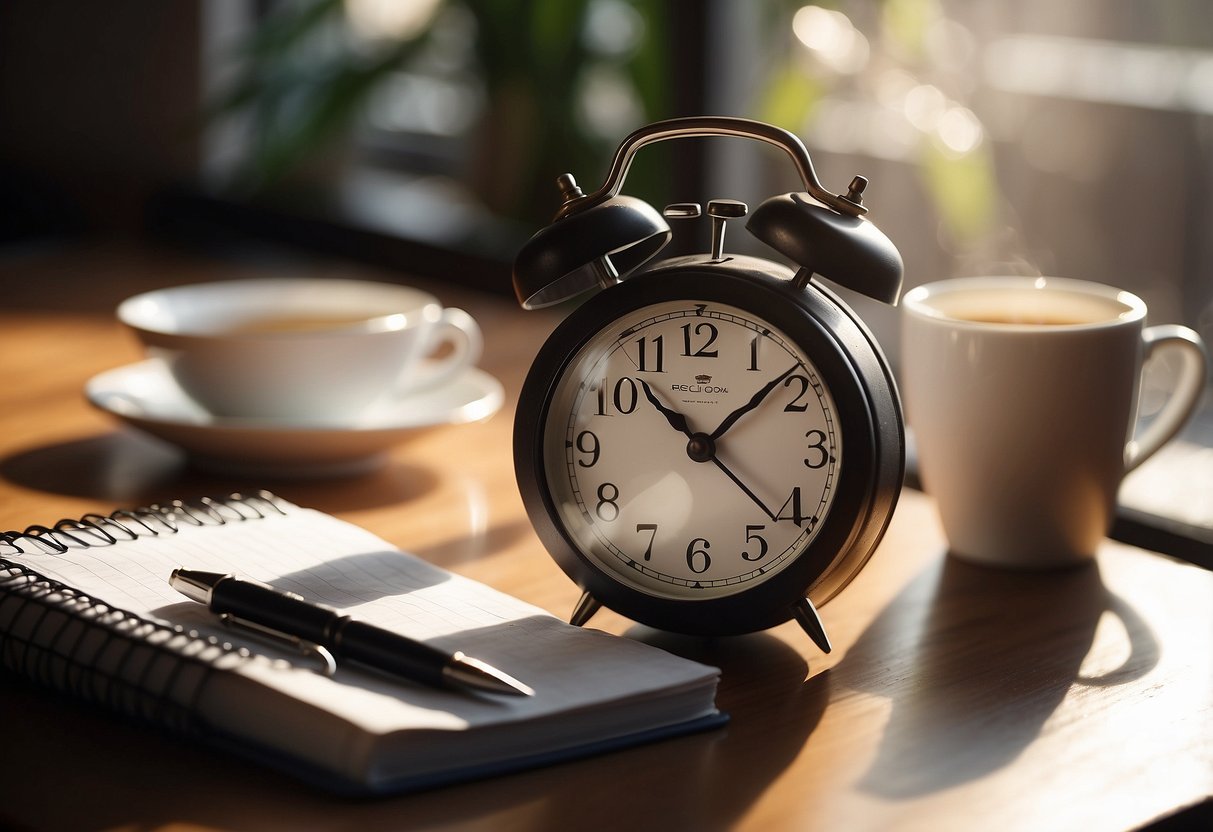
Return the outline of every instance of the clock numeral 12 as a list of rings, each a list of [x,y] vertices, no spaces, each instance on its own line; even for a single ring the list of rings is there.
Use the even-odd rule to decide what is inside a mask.
[[[694,327],[694,336],[699,337],[706,329],[707,339],[692,353],[692,328],[690,324],[686,324],[681,327],[684,337],[684,346],[683,355],[689,357],[718,357],[718,350],[709,349],[717,339],[719,332],[714,324],[706,322],[699,322]]]

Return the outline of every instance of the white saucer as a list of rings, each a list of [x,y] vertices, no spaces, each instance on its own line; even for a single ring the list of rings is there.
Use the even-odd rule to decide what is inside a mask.
[[[182,392],[162,361],[151,359],[102,372],[87,382],[84,394],[93,405],[137,428],[185,449],[199,466],[222,472],[295,477],[346,475],[368,471],[385,461],[387,450],[417,430],[438,425],[469,423],[487,418],[500,409],[504,396],[500,382],[485,372],[472,367],[444,386],[387,399],[371,412],[347,423],[310,424],[305,422],[224,418],[209,413]]]

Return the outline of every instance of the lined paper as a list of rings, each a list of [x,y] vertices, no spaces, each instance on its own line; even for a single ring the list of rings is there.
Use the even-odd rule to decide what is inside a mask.
[[[659,719],[680,720],[712,713],[717,670],[630,640],[565,624],[538,607],[436,567],[358,527],[323,513],[278,501],[285,513],[206,526],[182,525],[176,534],[147,535],[108,546],[21,555],[20,561],[40,573],[137,616],[213,636],[249,654],[224,653],[221,663],[231,671],[213,675],[198,700],[208,719],[228,731],[305,758],[332,757],[355,778],[377,769],[394,775],[418,753],[415,739],[378,748],[373,738],[412,732],[466,732],[478,728],[528,722],[527,743],[584,742],[559,724],[562,714],[585,723],[580,714],[596,714],[604,726],[621,721],[618,730],[645,727],[644,700],[655,699],[654,714],[689,696],[700,712],[687,715],[681,707]],[[260,581],[390,630],[486,660],[537,690],[533,698],[474,696],[432,689],[343,665],[332,679],[314,672],[306,661],[224,627],[201,605],[186,598],[167,584],[172,570],[179,567],[225,573]],[[452,766],[477,740],[463,738],[448,749]],[[489,759],[512,753],[505,747],[487,752]],[[444,759],[441,748],[432,748],[429,761]]]

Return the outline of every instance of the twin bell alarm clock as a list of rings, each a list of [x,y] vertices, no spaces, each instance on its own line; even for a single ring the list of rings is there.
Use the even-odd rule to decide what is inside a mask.
[[[803,143],[782,128],[739,118],[705,117],[662,121],[640,129],[622,141],[603,186],[586,195],[568,173],[557,179],[563,200],[554,222],[527,241],[514,262],[513,284],[522,307],[535,310],[599,289],[564,320],[539,351],[520,392],[514,432],[514,469],[529,519],[557,564],[585,591],[570,620],[583,625],[601,605],[655,628],[688,634],[723,635],[763,630],[795,618],[822,651],[831,649],[817,609],[846,586],[870,558],[893,513],[904,473],[904,430],[901,408],[890,368],[871,332],[819,277],[891,305],[899,299],[903,268],[898,250],[864,215],[864,179],[856,176],[846,194],[833,195],[821,187]],[[753,212],[734,198],[670,205],[662,212],[620,191],[635,153],[646,145],[675,139],[724,136],[758,140],[783,149],[796,167],[805,190],[768,197]],[[656,260],[672,237],[671,224],[697,222],[706,212],[712,227],[710,252]],[[726,224],[747,216],[746,229],[794,265],[725,252]]]

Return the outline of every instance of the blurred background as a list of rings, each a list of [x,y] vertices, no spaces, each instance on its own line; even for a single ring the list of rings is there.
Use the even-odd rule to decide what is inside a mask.
[[[75,236],[139,235],[212,247],[275,244],[310,248],[508,295],[511,258],[524,240],[549,221],[559,202],[554,178],[570,170],[587,190],[600,184],[619,140],[642,124],[676,115],[730,114],[770,121],[803,137],[826,189],[843,192],[854,173],[868,176],[870,217],[902,250],[909,286],[947,276],[993,272],[1061,275],[1116,284],[1144,296],[1154,322],[1183,322],[1213,342],[1213,10],[1207,0],[819,0],[199,0],[74,3],[64,0],[10,0],[0,5],[0,250],[9,252]],[[718,139],[669,143],[642,151],[624,189],[656,204],[727,197],[751,203],[800,186],[783,153],[755,142]],[[896,361],[896,311],[856,302]],[[706,249],[706,224],[674,243],[683,250]],[[773,256],[736,232],[730,250]],[[1204,445],[1213,445],[1208,406],[1202,428]]]

